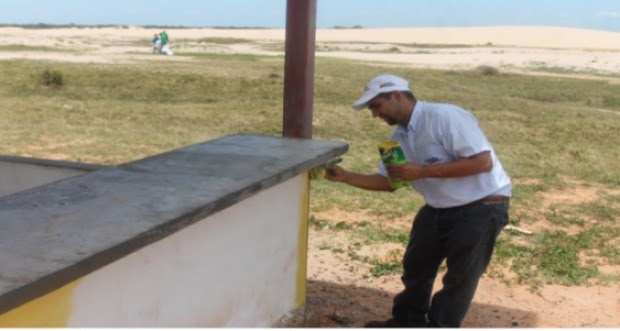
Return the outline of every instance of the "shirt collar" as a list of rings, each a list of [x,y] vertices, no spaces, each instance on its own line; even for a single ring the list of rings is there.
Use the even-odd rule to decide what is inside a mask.
[[[414,131],[415,128],[417,123],[418,122],[421,115],[422,110],[423,112],[424,102],[420,101],[416,101],[410,120],[407,126],[398,125],[395,131],[398,133],[406,134],[409,131]]]

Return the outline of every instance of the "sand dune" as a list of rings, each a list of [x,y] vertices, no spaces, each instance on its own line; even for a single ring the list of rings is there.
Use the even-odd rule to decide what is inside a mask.
[[[530,27],[509,26],[505,27],[413,28],[341,29],[316,29],[316,42],[372,42],[397,43],[483,45],[490,44],[498,46],[514,46],[544,48],[599,49],[620,50],[620,33],[595,30],[549,27]],[[69,28],[47,29],[27,29],[12,27],[0,28],[1,38],[0,43],[5,44],[13,42],[19,42],[19,38],[36,38],[42,41],[46,38],[77,37],[90,37],[99,36],[103,39],[132,38],[149,38],[157,30],[138,27],[122,28]],[[170,35],[177,38],[194,39],[210,37],[243,38],[243,39],[283,41],[285,37],[285,29],[221,29],[202,28],[198,29],[169,29]]]
[[[317,56],[339,57],[367,61],[378,61],[420,67],[451,69],[456,68],[470,68],[482,65],[488,65],[509,70],[529,70],[533,68],[560,68],[579,72],[620,73],[620,33],[570,28],[505,26],[499,27],[356,29],[316,29]],[[80,62],[119,62],[142,61],[150,58],[149,41],[153,34],[160,30],[137,27],[121,28],[82,28],[26,29],[14,27],[2,27],[0,31],[0,59],[20,58]],[[180,54],[198,51],[224,53],[251,53],[281,56],[282,52],[266,50],[259,46],[264,43],[284,43],[286,34],[284,29],[227,29],[193,28],[189,29],[168,29],[173,48]],[[215,45],[196,47],[196,40],[209,38],[239,38],[239,44]],[[11,50],[7,45],[43,46],[60,50],[80,50],[80,52],[49,52],[23,49]],[[242,42],[250,39],[252,43]],[[193,41],[194,46],[188,46]]]
[[[592,30],[546,27],[463,27],[461,28],[419,28],[385,29],[341,30],[317,30],[317,40],[324,41],[350,41],[354,40],[363,41],[402,43],[482,45],[490,44],[497,46],[514,46],[544,48],[599,49],[620,50],[620,33]]]

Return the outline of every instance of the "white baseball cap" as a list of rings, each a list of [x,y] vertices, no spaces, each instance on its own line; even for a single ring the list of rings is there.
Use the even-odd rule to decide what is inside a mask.
[[[352,108],[357,111],[359,111],[366,108],[369,101],[381,93],[397,91],[410,91],[408,81],[398,76],[387,74],[383,74],[371,79],[364,89],[362,96],[357,101],[353,103]]]

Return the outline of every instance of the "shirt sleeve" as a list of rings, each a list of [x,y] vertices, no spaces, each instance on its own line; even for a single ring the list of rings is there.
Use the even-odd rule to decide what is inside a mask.
[[[487,151],[491,150],[490,143],[480,128],[476,119],[470,112],[455,106],[445,112],[444,116],[442,116],[440,127],[440,138],[446,151],[451,154],[456,158],[465,158]]]

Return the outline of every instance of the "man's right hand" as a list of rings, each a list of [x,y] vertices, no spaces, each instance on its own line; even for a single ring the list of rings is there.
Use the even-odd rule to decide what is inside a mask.
[[[345,180],[346,174],[347,172],[342,167],[335,165],[333,166],[325,167],[325,178],[332,181],[339,182],[344,182]]]

